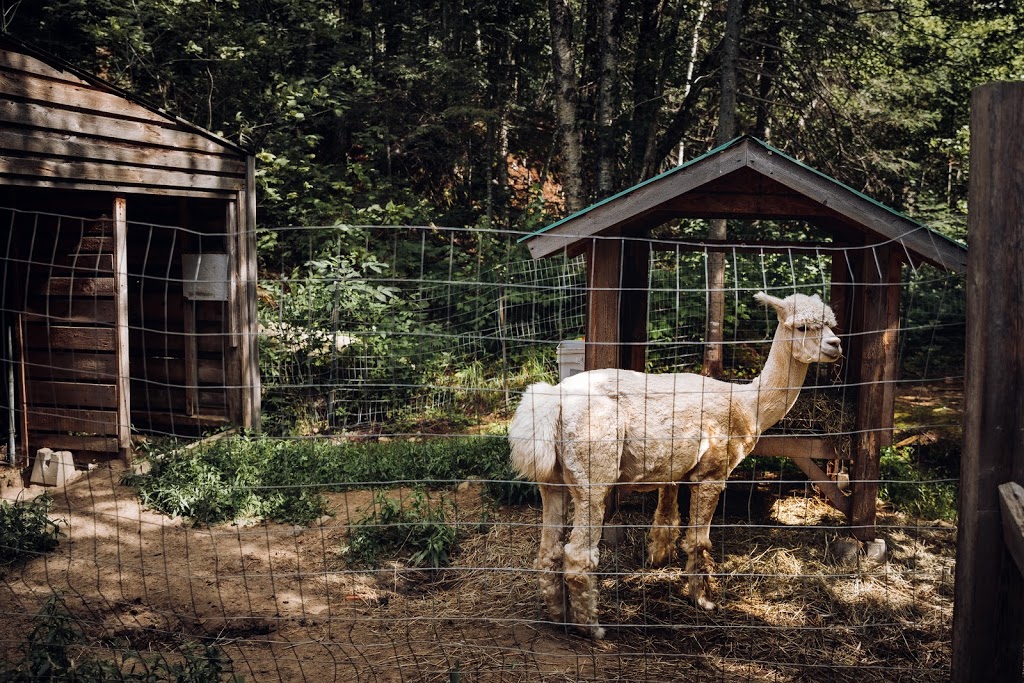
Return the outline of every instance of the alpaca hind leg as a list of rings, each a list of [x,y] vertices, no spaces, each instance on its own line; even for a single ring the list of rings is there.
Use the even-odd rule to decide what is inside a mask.
[[[569,606],[568,623],[595,639],[602,639],[606,633],[599,625],[597,619],[598,605],[598,583],[593,573],[599,563],[599,543],[601,536],[606,495],[609,487],[605,486],[592,486],[572,490],[575,507],[574,525],[565,549],[564,564],[566,584],[569,596]]]
[[[566,520],[567,493],[564,486],[540,484],[543,514],[540,547],[535,565],[542,595],[550,618],[557,623],[565,623],[565,602],[564,577],[562,571],[564,552],[564,535]]]
[[[658,487],[658,503],[648,541],[648,559],[651,566],[665,566],[671,561],[679,535],[680,516],[678,506],[678,485],[672,484]]]
[[[709,599],[711,593],[710,574],[714,567],[714,563],[709,553],[711,548],[710,527],[724,483],[716,481],[697,484],[691,496],[690,515],[689,525],[684,542],[684,548],[688,557],[686,572],[689,577],[688,581],[690,598],[697,606],[710,611],[716,609],[716,604]]]

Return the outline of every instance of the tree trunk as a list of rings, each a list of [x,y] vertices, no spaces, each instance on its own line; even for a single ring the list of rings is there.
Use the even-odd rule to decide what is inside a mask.
[[[728,0],[721,66],[721,99],[716,143],[723,144],[735,137],[737,128],[737,64],[739,56],[739,43],[742,15],[742,0]],[[725,303],[725,253],[714,252],[708,255],[708,312],[703,373],[709,376],[720,376],[723,372],[723,356],[722,349]],[[713,240],[724,240],[727,236],[727,225],[724,219],[712,220],[708,237]]]
[[[566,0],[549,0],[552,58],[552,69],[554,85],[554,106],[558,140],[561,144],[562,182],[566,210],[571,213],[581,209],[584,203],[582,176],[582,145],[580,132],[577,122],[578,92],[578,80],[573,52],[573,18]]]
[[[600,65],[599,88],[596,116],[597,140],[597,195],[602,198],[613,193],[615,187],[614,170],[615,154],[614,145],[613,122],[615,98],[615,85],[618,80],[618,57],[619,41],[618,28],[619,0],[601,0],[599,34]]]

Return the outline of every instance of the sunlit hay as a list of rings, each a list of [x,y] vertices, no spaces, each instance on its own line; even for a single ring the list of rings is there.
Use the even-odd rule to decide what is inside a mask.
[[[770,518],[777,523],[789,526],[835,526],[843,523],[843,517],[841,513],[820,498],[814,496],[796,495],[788,495],[776,499],[771,505],[769,512]]]
[[[627,665],[635,680],[798,681],[928,681],[948,677],[951,606],[952,529],[913,527],[902,517],[880,514],[878,526],[889,542],[888,564],[839,567],[829,560],[828,545],[845,532],[841,517],[819,499],[791,497],[773,503],[770,520],[739,524],[715,517],[717,612],[695,609],[687,598],[684,554],[680,550],[669,567],[654,570],[644,565],[645,545],[651,507],[644,498],[631,498],[612,522],[626,527],[618,545],[603,544],[598,572],[604,601],[599,618],[609,629],[608,641],[597,643],[568,634],[562,626],[549,622],[538,593],[533,564],[539,540],[540,510],[529,506],[499,506],[465,491],[459,493],[460,524],[480,523],[462,538],[448,573],[454,578],[440,591],[392,594],[378,625],[382,637],[403,638],[406,618],[444,626],[435,649],[417,654],[427,662],[438,656],[459,657],[468,670],[484,671],[486,651],[501,655],[494,664],[506,680],[599,680],[619,677]],[[480,649],[474,638],[507,637],[510,628],[526,650]],[[586,675],[576,668],[582,660],[594,667]]]

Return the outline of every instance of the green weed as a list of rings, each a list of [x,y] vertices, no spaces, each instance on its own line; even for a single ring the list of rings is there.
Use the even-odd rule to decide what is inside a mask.
[[[244,518],[261,519],[304,525],[327,513],[323,492],[360,488],[390,487],[396,482],[418,482],[425,485],[446,486],[472,478],[488,482],[487,489],[499,502],[518,503],[536,499],[536,486],[515,480],[510,470],[508,442],[503,433],[466,437],[431,437],[420,440],[401,440],[373,442],[337,441],[326,439],[278,439],[246,436],[224,439],[199,448],[174,450],[148,456],[151,467],[147,474],[126,474],[122,481],[137,488],[143,504],[165,514],[190,518],[196,523],[209,524]]]
[[[955,520],[957,513],[957,501],[958,487],[956,482],[943,480],[930,469],[916,460],[914,449],[908,446],[900,447],[883,448],[881,455],[880,466],[881,478],[880,495],[896,509],[921,518],[932,519]]]
[[[16,563],[50,551],[58,546],[60,533],[59,522],[51,520],[48,515],[53,499],[45,495],[27,502],[16,502],[0,501],[0,567]]]
[[[448,523],[451,506],[442,493],[435,501],[423,488],[416,488],[405,504],[380,492],[375,495],[371,510],[362,518],[350,526],[349,545],[342,552],[351,564],[376,566],[383,555],[393,556],[408,553],[410,566],[437,568],[447,566],[458,539],[457,529]]]
[[[231,660],[216,646],[184,642],[169,656],[148,653],[144,656],[133,650],[114,652],[106,659],[100,658],[89,644],[76,618],[72,616],[60,594],[53,594],[36,616],[35,624],[26,641],[24,656],[17,662],[0,663],[0,683],[27,683],[31,681],[79,681],[83,683],[110,681],[153,683],[160,681],[175,681],[179,683],[218,683],[224,681],[243,681],[242,677],[233,673]]]

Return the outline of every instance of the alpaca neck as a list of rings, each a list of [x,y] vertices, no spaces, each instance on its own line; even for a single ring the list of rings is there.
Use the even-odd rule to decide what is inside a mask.
[[[793,358],[791,341],[783,339],[784,331],[781,324],[776,332],[767,362],[760,376],[751,382],[751,388],[755,389],[753,397],[757,419],[758,431],[762,432],[775,424],[785,416],[796,402],[810,366]]]

